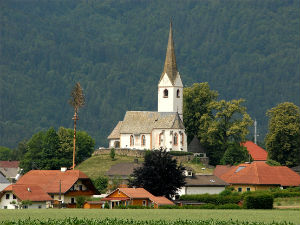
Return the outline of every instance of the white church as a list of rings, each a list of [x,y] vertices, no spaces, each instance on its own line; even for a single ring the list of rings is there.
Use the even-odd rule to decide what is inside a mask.
[[[158,83],[158,111],[127,111],[124,117],[123,121],[119,121],[115,128],[108,137],[109,141],[109,148],[136,149],[136,150],[155,149],[164,148],[162,149],[177,151],[187,151],[187,138],[185,132],[185,128],[183,124],[183,86],[180,75],[177,68],[174,45],[172,34],[172,24],[170,24],[169,36],[165,61],[164,68]]]

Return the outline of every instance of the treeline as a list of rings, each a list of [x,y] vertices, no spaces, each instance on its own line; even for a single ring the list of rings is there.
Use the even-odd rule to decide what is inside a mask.
[[[157,85],[163,65],[168,35],[168,24],[171,16],[173,21],[175,45],[178,65],[184,84],[190,86],[195,82],[206,82],[226,100],[244,98],[250,116],[257,119],[261,142],[267,129],[266,111],[281,102],[289,101],[299,105],[299,70],[299,28],[300,4],[298,0],[208,1],[99,1],[94,0],[80,1],[0,1],[1,40],[0,67],[0,145],[15,148],[19,142],[42,130],[46,130],[50,127],[72,127],[72,109],[67,103],[71,89],[76,82],[80,82],[86,95],[86,105],[80,112],[79,129],[85,130],[94,137],[98,146],[107,146],[106,138],[118,121],[122,120],[126,110],[156,110]]]

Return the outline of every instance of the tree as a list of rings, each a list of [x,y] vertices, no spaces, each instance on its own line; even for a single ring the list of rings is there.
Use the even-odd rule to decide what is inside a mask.
[[[165,196],[169,198],[175,195],[179,188],[185,185],[185,179],[184,172],[185,168],[181,165],[177,165],[177,160],[172,158],[170,154],[163,149],[151,151],[146,153],[144,158],[144,162],[142,166],[138,168],[134,169],[133,178],[130,182],[130,186],[142,187],[154,195],[159,196]]]
[[[291,167],[299,164],[300,160],[300,111],[299,107],[289,102],[284,102],[271,109],[267,111],[267,116],[269,117],[269,121],[268,132],[266,138],[265,137],[266,148],[268,152],[268,156],[269,158],[278,162],[282,165],[285,165]]]
[[[2,146],[0,146],[0,161],[2,161],[11,160],[12,158],[13,151],[9,148]]]
[[[243,162],[247,161],[251,161],[249,159],[249,155],[247,149],[239,144],[235,143],[233,143],[229,145],[224,154],[220,162],[224,165],[232,165]]]
[[[72,168],[75,169],[75,160],[76,142],[76,122],[78,119],[77,113],[78,113],[79,108],[80,108],[85,104],[85,100],[82,89],[79,82],[77,82],[71,93],[71,98],[69,101],[70,105],[74,108],[74,118],[73,116],[74,124],[74,130],[73,149],[73,163]]]
[[[111,148],[110,153],[110,157],[112,161],[115,160],[115,149],[113,148]]]
[[[60,147],[59,142],[59,138],[54,128],[52,127],[45,133],[42,151],[42,168],[45,169],[51,170],[55,169],[59,169],[61,165],[60,162],[61,158],[59,154],[59,149]]]
[[[99,176],[99,177],[93,180],[93,183],[97,190],[101,193],[105,193],[108,186],[108,179],[107,177]]]
[[[202,127],[201,120],[202,115],[208,115],[212,117],[212,112],[209,106],[211,102],[217,100],[218,94],[216,91],[211,90],[207,82],[205,83],[196,83],[191,87],[184,88],[183,97],[183,109],[184,121],[185,129],[187,134],[188,142],[190,142],[195,135],[198,136],[199,131],[199,127]]]

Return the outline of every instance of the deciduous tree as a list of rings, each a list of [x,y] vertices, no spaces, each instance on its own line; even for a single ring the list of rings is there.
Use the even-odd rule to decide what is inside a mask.
[[[148,152],[145,156],[143,166],[135,169],[132,176],[135,177],[130,182],[130,186],[142,187],[154,195],[159,196],[165,196],[169,198],[175,195],[179,188],[185,185],[185,179],[184,172],[185,168],[181,165],[177,165],[177,160],[172,158],[170,154],[164,150],[156,150]]]
[[[282,165],[291,166],[299,165],[300,161],[300,111],[299,107],[289,102],[284,102],[271,109],[266,113],[269,118],[268,132],[265,140],[266,148],[268,152],[268,156],[269,158],[278,162]]]

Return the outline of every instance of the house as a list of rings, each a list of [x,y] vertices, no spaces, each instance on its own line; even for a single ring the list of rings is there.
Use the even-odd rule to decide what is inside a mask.
[[[116,180],[118,181],[118,184],[128,184],[130,178],[132,173],[133,173],[134,169],[138,168],[142,165],[136,161],[135,162],[129,163],[119,163],[111,166],[111,167],[106,173],[107,176],[109,177],[108,186],[112,186],[115,179]]]
[[[177,68],[175,53],[172,30],[172,24],[170,24],[169,36],[164,67],[158,85],[158,111],[127,111],[124,117],[123,121],[119,121],[116,126],[108,137],[110,148],[133,149],[141,150],[150,149],[158,149],[162,148],[168,151],[172,150],[179,151],[187,151],[187,138],[185,132],[185,128],[183,124],[183,115],[182,111],[183,107],[183,84]]]
[[[21,171],[21,169],[19,167],[20,162],[18,161],[0,161],[0,171],[10,182],[14,183],[19,178]]]
[[[247,141],[243,143],[242,142],[242,146],[246,147],[246,148],[248,152],[251,156],[254,161],[267,161],[268,154],[267,151],[262,148],[256,144],[251,141]]]
[[[6,188],[6,187],[10,185],[10,183],[6,178],[2,172],[0,170],[0,192]]]
[[[0,193],[0,209],[7,209],[30,208],[36,209],[41,208],[49,208],[51,204],[52,199],[39,185],[25,184],[27,185],[21,184],[12,184],[7,187],[1,192]],[[30,201],[30,204],[25,204],[24,200],[25,201]]]
[[[126,206],[128,205],[145,206],[157,208],[161,205],[174,205],[174,203],[165,197],[158,197],[153,195],[149,192],[143,188],[118,188],[112,192],[104,198],[100,200],[107,202],[109,204],[109,208],[114,208],[115,206],[122,205]]]
[[[83,206],[84,209],[99,209],[104,208],[105,202],[103,201],[86,201]]]
[[[264,190],[276,187],[285,188],[292,186],[300,186],[300,175],[295,172],[289,168],[285,166],[270,166],[262,161],[253,161],[255,162],[241,164],[237,166],[232,166],[230,169],[226,168],[227,171],[223,171],[223,174],[219,169],[218,173],[218,177],[228,183],[233,187],[239,192],[252,191],[260,190]]]
[[[32,170],[25,174],[18,180],[17,184],[30,185],[37,185],[41,187],[46,193],[50,195],[53,200],[54,207],[60,203],[66,204],[66,206],[71,208],[76,206],[76,196],[84,196],[91,197],[95,194],[100,194],[94,186],[92,182],[84,173],[79,170],[66,170],[66,168],[62,168],[61,170]]]
[[[179,192],[177,197],[182,195],[193,194],[206,194],[204,193],[213,194],[218,194],[224,190],[229,184],[226,183],[226,182],[214,175],[195,175],[191,176],[187,176],[185,179],[185,183],[186,182],[185,186],[181,188]]]

